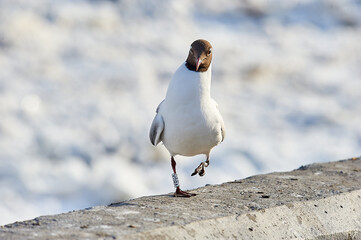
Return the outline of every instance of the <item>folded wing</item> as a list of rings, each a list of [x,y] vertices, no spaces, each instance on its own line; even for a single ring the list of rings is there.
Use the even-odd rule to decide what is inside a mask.
[[[164,121],[162,116],[159,112],[159,108],[163,102],[163,100],[159,105],[156,111],[157,113],[153,121],[150,129],[149,136],[151,143],[155,146],[160,142],[162,141],[162,134],[164,127]]]

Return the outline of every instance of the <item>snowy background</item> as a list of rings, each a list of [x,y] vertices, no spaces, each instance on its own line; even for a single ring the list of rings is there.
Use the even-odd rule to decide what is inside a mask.
[[[186,57],[191,43],[198,38],[208,39],[214,45],[212,95],[217,100],[225,121],[227,133],[225,141],[212,152],[211,163],[203,178],[189,176],[205,157],[177,158],[181,186],[186,189],[238,179],[260,173],[291,170],[304,164],[342,159],[361,155],[361,0],[311,0],[299,1],[284,0],[184,1],[156,0],[82,1],[60,0],[0,0],[0,224],[107,203],[145,195],[173,192],[169,155],[163,146],[153,147],[148,140],[148,131],[157,106],[164,97],[171,76]]]

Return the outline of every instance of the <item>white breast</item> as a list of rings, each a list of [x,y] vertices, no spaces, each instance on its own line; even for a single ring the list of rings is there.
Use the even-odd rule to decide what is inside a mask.
[[[191,156],[199,154],[208,154],[212,148],[221,142],[222,136],[221,129],[222,119],[214,101],[210,96],[211,67],[205,72],[199,72],[189,71],[184,64],[178,68],[171,81],[166,96],[159,111],[163,118],[165,126],[163,132],[162,140],[165,146],[172,155],[178,155]]]

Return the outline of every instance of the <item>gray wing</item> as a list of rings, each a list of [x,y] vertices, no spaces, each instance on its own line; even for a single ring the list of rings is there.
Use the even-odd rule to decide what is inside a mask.
[[[164,121],[162,116],[159,112],[159,109],[164,100],[158,106],[156,111],[157,113],[153,121],[150,129],[149,136],[151,143],[155,146],[160,142],[162,141],[162,134],[164,127]]]

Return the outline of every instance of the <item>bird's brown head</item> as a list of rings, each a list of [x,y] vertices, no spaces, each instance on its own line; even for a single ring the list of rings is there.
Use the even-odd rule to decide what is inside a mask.
[[[200,39],[195,41],[191,44],[191,46],[189,52],[188,57],[186,61],[186,65],[189,70],[203,72],[207,71],[211,63],[212,57],[212,47],[211,45],[208,41]]]

